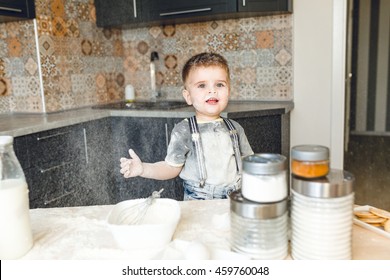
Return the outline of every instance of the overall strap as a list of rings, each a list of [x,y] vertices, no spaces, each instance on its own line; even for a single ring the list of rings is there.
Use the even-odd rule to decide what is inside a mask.
[[[189,124],[191,135],[192,141],[194,148],[199,170],[200,178],[200,186],[203,187],[205,183],[207,177],[205,165],[204,157],[201,140],[198,125],[195,116],[188,118],[189,122]]]
[[[242,164],[241,155],[239,147],[239,140],[237,131],[234,126],[232,122],[228,119],[226,118],[222,118],[224,121],[229,130],[229,133],[232,141],[236,163],[237,172],[240,174],[241,174]]]

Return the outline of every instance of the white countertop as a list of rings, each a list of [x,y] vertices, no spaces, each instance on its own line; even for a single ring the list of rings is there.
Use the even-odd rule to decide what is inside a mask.
[[[76,260],[85,259],[89,260],[110,259],[137,259],[133,252],[123,250],[117,246],[106,223],[106,219],[113,205],[97,206],[35,209],[31,209],[30,213],[35,246],[21,259],[33,259],[42,260],[49,259]],[[229,220],[229,199],[223,200],[189,201],[179,202],[181,209],[181,218],[174,234],[173,240],[189,241],[198,240],[210,247],[220,250],[230,251],[229,239],[230,231],[225,222]],[[354,224],[352,248],[353,259],[364,260],[390,260],[390,239]]]

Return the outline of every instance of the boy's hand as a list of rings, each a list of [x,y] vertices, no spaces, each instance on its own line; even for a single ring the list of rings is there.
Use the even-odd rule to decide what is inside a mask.
[[[121,165],[120,163],[121,170],[120,168],[120,173],[124,175],[125,178],[127,178],[139,176],[143,173],[143,166],[142,162],[135,152],[131,149],[129,151],[130,157],[129,159],[125,158],[121,158],[120,161]]]

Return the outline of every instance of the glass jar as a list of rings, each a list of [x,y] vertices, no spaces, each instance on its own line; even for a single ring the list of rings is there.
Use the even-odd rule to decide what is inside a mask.
[[[291,170],[294,175],[305,178],[317,178],[322,177],[327,175],[329,171],[329,150],[327,147],[318,145],[300,145],[298,146],[294,146],[291,151]]]
[[[1,227],[0,232],[0,259],[15,259],[20,257],[29,251],[33,244],[32,232],[30,222],[28,189],[24,174],[20,164],[13,150],[13,136],[0,136],[0,223]]]
[[[274,202],[282,200],[286,198],[288,194],[286,162],[286,157],[278,154],[265,154],[255,154],[243,158],[242,183],[242,196],[247,199],[252,201],[265,203],[270,202]]]
[[[275,260],[280,259],[284,259],[288,254],[288,222],[287,199],[273,203],[257,203],[243,198],[240,191],[235,191],[230,194],[230,208],[231,230],[231,247],[233,251],[246,255],[254,259],[271,259]]]
[[[351,259],[353,215],[354,196],[353,189],[354,176],[347,171],[331,169],[328,175],[319,179],[306,179],[293,176],[292,181],[291,208],[291,253],[293,259],[338,260],[347,259]]]

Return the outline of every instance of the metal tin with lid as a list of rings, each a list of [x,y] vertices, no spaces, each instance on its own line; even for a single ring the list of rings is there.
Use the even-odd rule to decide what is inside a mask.
[[[254,154],[243,158],[242,185],[242,196],[249,200],[262,203],[274,202],[286,199],[288,190],[287,183],[286,157],[280,154],[264,153],[259,154]]]
[[[249,256],[254,259],[284,259],[288,253],[288,222],[287,199],[271,203],[259,203],[248,200],[243,197],[240,191],[235,191],[230,194],[231,241],[230,239],[232,250]]]
[[[322,177],[327,175],[329,171],[329,150],[327,147],[319,145],[301,145],[295,146],[291,149],[291,169],[293,174],[300,177],[307,178],[317,178]]]
[[[324,177],[315,179],[308,179],[295,176],[292,176],[291,205],[291,223],[292,227],[291,246],[291,254],[294,259],[317,259],[330,260],[351,259],[352,225],[354,198],[353,186],[355,178],[352,174],[343,170],[331,169],[328,175]]]

